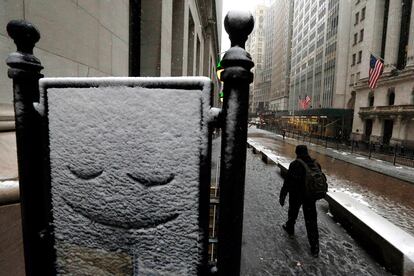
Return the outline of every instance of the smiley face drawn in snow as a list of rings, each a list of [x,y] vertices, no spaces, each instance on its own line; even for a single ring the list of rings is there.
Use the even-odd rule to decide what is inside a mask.
[[[121,250],[133,256],[134,262],[144,262],[149,268],[157,257],[152,255],[154,244],[159,244],[157,254],[166,255],[165,260],[167,266],[179,266],[188,254],[188,266],[182,269],[191,271],[191,266],[199,260],[189,255],[198,255],[197,243],[199,239],[198,209],[200,166],[200,155],[204,141],[200,124],[202,117],[200,91],[189,92],[184,90],[152,89],[127,87],[105,87],[101,88],[52,88],[48,88],[49,129],[53,215],[56,240],[62,242],[90,248],[100,248],[109,252],[116,250]],[[188,246],[193,246],[195,250],[188,250]]]

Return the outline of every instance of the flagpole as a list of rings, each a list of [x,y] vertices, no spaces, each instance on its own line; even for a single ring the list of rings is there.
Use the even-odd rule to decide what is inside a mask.
[[[370,54],[377,58],[378,59],[382,60],[385,64],[385,60],[377,55],[370,51]]]

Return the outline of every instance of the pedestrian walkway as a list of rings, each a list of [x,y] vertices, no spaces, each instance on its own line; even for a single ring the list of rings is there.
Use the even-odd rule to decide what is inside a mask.
[[[326,148],[322,146],[307,142],[299,141],[295,139],[286,137],[285,142],[295,145],[302,144],[307,144],[309,149],[317,152],[334,158],[340,160],[359,166],[393,177],[409,182],[414,184],[414,168],[409,167],[400,165],[396,166],[389,162],[377,159],[369,159],[365,156],[357,154],[352,154],[349,152],[338,150],[331,148]],[[249,128],[249,135],[261,135],[264,137],[266,137],[279,140],[283,140],[282,135],[277,134],[264,130],[253,128]]]
[[[301,211],[297,222],[295,238],[291,239],[281,228],[287,217],[287,205],[281,207],[278,203],[278,197],[283,181],[279,173],[279,169],[274,165],[267,165],[261,161],[261,156],[254,154],[248,149],[246,167],[246,176],[242,257],[241,275],[357,275],[391,275],[351,238],[343,228],[335,222],[328,212],[328,206],[326,202],[320,200],[317,205],[320,237],[320,254],[319,258],[312,257],[307,239],[303,216]]]

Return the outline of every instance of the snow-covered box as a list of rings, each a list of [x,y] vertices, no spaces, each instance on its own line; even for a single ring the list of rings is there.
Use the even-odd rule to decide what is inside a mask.
[[[56,258],[55,266],[58,274],[99,275],[194,275],[199,273],[206,259],[208,232],[208,198],[210,179],[210,138],[207,121],[211,95],[211,81],[206,77],[181,78],[46,78],[40,80],[41,99],[36,108],[46,119],[45,135],[48,141],[50,152],[47,169],[50,176],[50,190]]]

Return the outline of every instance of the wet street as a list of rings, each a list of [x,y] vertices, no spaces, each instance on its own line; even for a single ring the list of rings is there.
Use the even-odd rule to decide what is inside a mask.
[[[329,189],[332,191],[338,190],[347,192],[360,201],[371,208],[378,214],[384,217],[404,230],[414,235],[414,196],[414,185],[410,183],[369,170],[310,150],[310,155],[318,160],[327,176],[329,183]],[[265,134],[253,132],[249,134],[249,138],[253,139],[265,147],[272,150],[276,154],[280,156],[288,162],[292,161],[295,157],[295,145],[284,141],[271,138]]]

